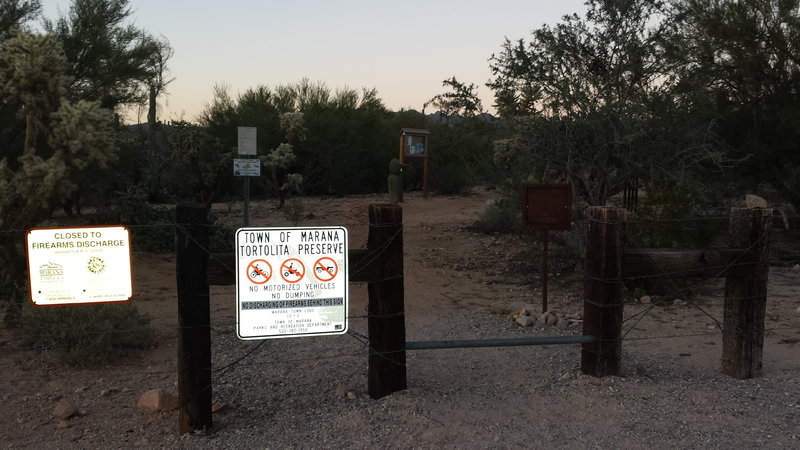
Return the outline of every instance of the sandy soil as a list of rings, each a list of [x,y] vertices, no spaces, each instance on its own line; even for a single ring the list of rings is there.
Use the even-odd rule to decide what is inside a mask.
[[[176,347],[177,313],[173,254],[134,254],[136,308],[151,317],[159,345],[133,353],[118,365],[87,371],[54,365],[51,355],[20,349],[14,333],[0,328],[0,448],[545,448],[798,448],[800,437],[800,271],[780,266],[771,267],[762,377],[741,381],[719,374],[723,280],[708,280],[692,284],[696,297],[676,304],[673,297],[655,297],[649,305],[633,299],[625,306],[624,376],[598,379],[580,374],[580,346],[559,346],[416,351],[407,353],[408,389],[376,401],[366,395],[366,349],[356,335],[240,342],[235,336],[235,287],[212,286],[212,328],[215,402],[222,406],[211,430],[182,437],[177,432],[178,412],[142,412],[135,407],[139,394],[157,387],[177,394]],[[539,312],[541,297],[538,260],[518,258],[527,243],[519,236],[477,234],[469,228],[495,194],[478,190],[471,195],[454,197],[407,195],[404,210],[406,321],[408,340],[470,339],[581,334],[580,325],[520,327],[507,316],[522,307]],[[312,215],[302,225],[345,225],[350,232],[350,248],[362,247],[367,237],[367,205],[385,200],[378,195],[332,199],[307,198],[304,206]],[[566,314],[582,313],[582,280],[575,273],[552,273],[548,298],[551,309]],[[366,285],[351,285],[350,329],[366,336]],[[252,226],[288,225],[269,201],[252,205]],[[56,404],[66,398],[80,407],[81,414],[63,422],[51,417]],[[241,205],[226,205],[216,208],[223,221],[237,225],[241,219]],[[248,356],[232,367],[227,366],[249,352]]]

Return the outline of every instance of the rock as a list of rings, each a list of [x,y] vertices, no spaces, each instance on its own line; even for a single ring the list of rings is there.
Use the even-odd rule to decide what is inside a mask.
[[[546,314],[545,323],[545,325],[555,325],[558,321],[558,317],[554,314],[553,314],[548,311]]]
[[[221,403],[213,403],[212,406],[212,413],[227,412],[230,408],[231,407],[227,404]]]
[[[338,384],[340,385],[337,385],[335,390],[335,394],[337,398],[342,398],[346,396],[347,391],[344,385]]]
[[[89,387],[87,386],[81,386],[77,388],[73,392],[77,394],[82,393],[89,389]]]
[[[521,316],[516,319],[516,323],[521,326],[524,327],[534,326],[535,321],[532,317],[525,315],[526,316]]]
[[[78,415],[80,412],[80,410],[76,404],[71,401],[67,399],[62,399],[56,406],[52,412],[52,416],[58,420],[65,421],[74,416]]]
[[[651,296],[645,295],[640,298],[640,303],[645,304],[650,304],[652,303],[652,299]]]
[[[755,195],[747,194],[745,197],[745,202],[746,208],[767,208],[768,206],[766,200],[761,197]]]
[[[675,299],[673,303],[676,306],[682,306],[687,304],[687,302],[681,299]]]
[[[178,399],[173,395],[160,389],[152,389],[142,394],[137,401],[137,408],[141,410],[154,412],[161,411],[170,411],[178,408],[179,404]]]
[[[524,309],[521,309],[512,315],[513,319],[515,319],[515,320],[521,317],[528,316],[530,316],[530,312],[527,309],[523,308]]]
[[[793,266],[792,271],[795,272],[800,272],[800,264],[795,264],[797,265]]]
[[[796,313],[800,314],[800,306],[798,306],[795,311]]]
[[[548,315],[547,313],[543,313],[538,316],[537,321],[539,323],[543,326],[546,322]]]
[[[569,325],[569,320],[564,317],[560,317],[562,318],[559,318],[557,324],[556,322],[556,327],[561,329],[563,328],[567,328]]]
[[[111,395],[112,394],[119,392],[119,389],[115,388],[107,388],[109,389],[105,389],[101,390],[100,395],[102,397],[107,397]]]
[[[349,400],[355,400],[359,397],[354,392],[350,391],[349,390],[346,395]]]

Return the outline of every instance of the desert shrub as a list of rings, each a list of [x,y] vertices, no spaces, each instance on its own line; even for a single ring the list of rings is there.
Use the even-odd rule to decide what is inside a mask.
[[[225,225],[218,224],[219,218],[213,211],[209,211],[208,221],[209,223],[209,244],[208,248],[210,252],[214,253],[229,252],[233,252],[235,245],[235,228]]]
[[[148,196],[144,189],[132,187],[125,192],[118,194],[112,203],[107,206],[101,213],[101,221],[108,224],[122,224],[130,228],[132,245],[135,251],[158,252],[170,252],[174,250],[174,212],[166,207],[152,205],[148,200]]]
[[[85,367],[96,367],[115,362],[124,355],[126,349],[145,348],[154,344],[153,332],[149,327],[150,318],[140,314],[132,303],[122,304],[78,305],[64,307],[37,307],[27,304],[23,309],[21,325],[17,332],[21,334],[23,346],[52,353],[60,363],[72,366]]]
[[[154,205],[150,203],[144,190],[137,188],[131,188],[127,191],[119,195],[101,214],[101,222],[108,224],[122,224],[129,227],[132,235],[131,240],[134,251],[160,253],[173,252],[175,243],[174,210],[164,206]],[[233,251],[234,241],[234,230],[226,226],[216,225],[218,218],[213,212],[209,212],[209,251],[214,252]]]
[[[458,163],[453,159],[447,159],[440,161],[434,161],[438,163],[433,172],[429,181],[432,188],[441,194],[459,194],[463,193],[467,185],[467,181],[461,171],[462,169]]]
[[[715,238],[725,235],[728,225],[728,213],[719,207],[725,204],[719,195],[714,195],[714,189],[700,186],[695,187],[689,186],[657,185],[648,187],[646,197],[640,201],[638,209],[628,222],[626,229],[626,246],[630,248],[702,248],[713,246]],[[686,299],[691,299],[694,295],[691,283],[685,278],[678,278],[665,275],[626,281],[625,285],[630,291]]]
[[[286,220],[292,223],[293,226],[297,226],[305,219],[305,207],[302,198],[298,197],[289,198],[281,210]]]
[[[726,214],[714,210],[722,204],[722,200],[710,194],[711,190],[700,187],[676,186],[648,186],[646,197],[640,201],[639,207],[627,225],[627,246],[642,248],[693,248],[709,246],[715,237],[725,232],[728,220]]]
[[[511,202],[507,199],[503,199],[496,202],[491,202],[483,212],[478,220],[474,224],[474,230],[485,233],[509,233],[519,229],[521,220],[519,208],[514,208],[510,206]]]

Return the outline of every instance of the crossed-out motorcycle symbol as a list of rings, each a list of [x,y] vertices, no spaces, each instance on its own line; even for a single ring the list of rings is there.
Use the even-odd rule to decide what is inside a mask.
[[[283,280],[289,283],[297,283],[305,276],[305,267],[302,261],[295,258],[291,258],[284,261],[281,265],[280,274]]]

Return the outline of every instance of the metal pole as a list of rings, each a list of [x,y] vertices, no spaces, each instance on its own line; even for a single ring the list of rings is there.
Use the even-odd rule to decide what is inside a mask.
[[[542,233],[543,240],[542,275],[543,284],[542,291],[543,295],[542,306],[542,313],[547,312],[548,282],[548,252],[549,234],[546,228]]]
[[[416,341],[406,342],[405,349],[410,350],[444,349],[461,348],[486,347],[500,347],[519,346],[542,345],[579,344],[590,343],[595,341],[595,337],[588,335],[583,335],[579,336],[549,336],[522,338],[476,340],[425,341]]]
[[[246,227],[249,225],[249,205],[250,177],[245,175],[244,180],[244,211],[243,226]]]

